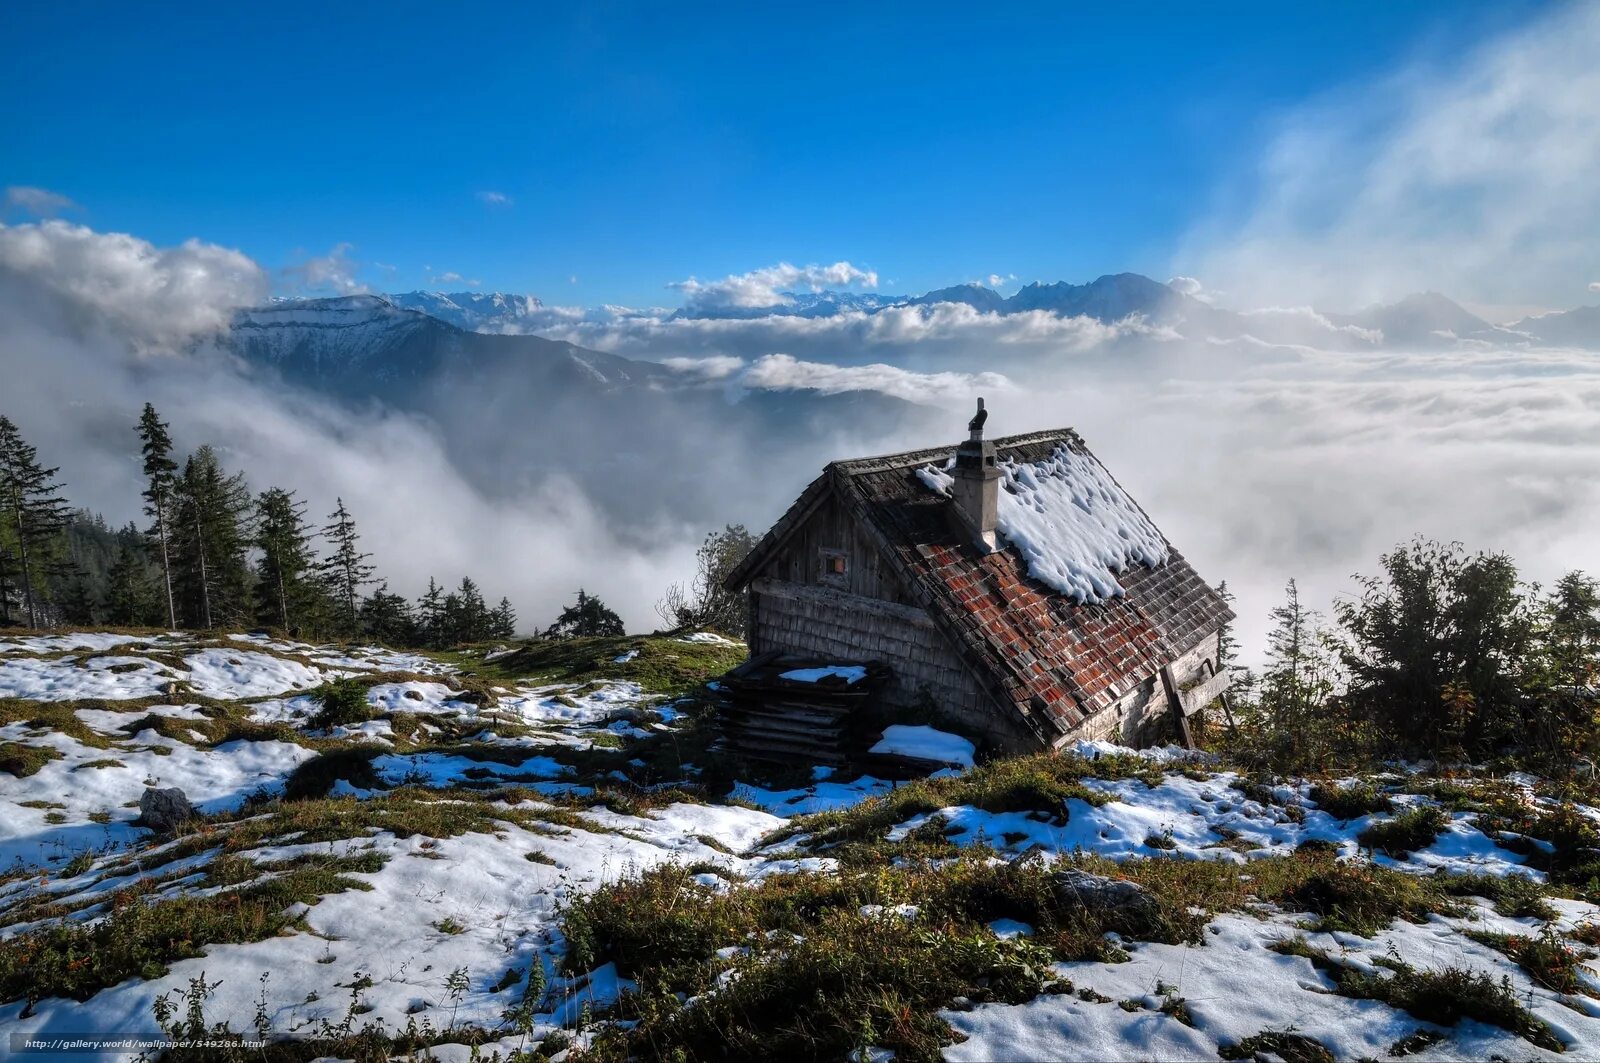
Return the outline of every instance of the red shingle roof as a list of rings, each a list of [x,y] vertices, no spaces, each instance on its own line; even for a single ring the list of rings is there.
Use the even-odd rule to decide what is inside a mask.
[[[1098,604],[1081,604],[1031,578],[1019,553],[1010,548],[982,556],[957,532],[949,498],[930,491],[914,474],[917,468],[949,459],[951,447],[829,464],[727,582],[736,587],[750,580],[825,492],[833,491],[878,542],[879,548],[971,668],[1002,699],[1031,721],[1042,737],[1071,731],[1233,617],[1230,609],[1169,543],[1167,563],[1153,569],[1136,564],[1118,576],[1126,595]],[[1000,461],[1043,461],[1061,444],[1095,460],[1075,432],[1064,429],[994,440]]]

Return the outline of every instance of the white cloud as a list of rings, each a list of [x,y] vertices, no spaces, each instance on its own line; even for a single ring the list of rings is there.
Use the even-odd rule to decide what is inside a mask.
[[[348,257],[355,247],[346,241],[336,244],[325,256],[310,258],[303,262],[283,269],[283,275],[296,278],[300,286],[310,292],[331,291],[339,295],[361,294],[370,290],[367,286],[355,278],[362,264]]]
[[[455,284],[470,287],[479,287],[482,282],[478,279],[470,279],[455,271],[446,271],[439,274],[430,276],[429,280],[430,284],[442,285]]]
[[[741,377],[741,383],[748,388],[779,390],[813,389],[828,394],[858,391],[873,391],[917,403],[962,401],[981,392],[1011,391],[1011,383],[1005,376],[995,373],[918,373],[881,363],[862,366],[844,366],[798,360],[789,355],[778,353],[758,359]]]
[[[49,218],[68,210],[77,209],[78,205],[67,196],[43,188],[32,186],[8,186],[5,191],[4,201],[7,212],[15,209],[40,218]]]
[[[1600,28],[1600,4],[1557,5],[1531,25],[1434,65],[1422,63],[1292,112],[1243,192],[1243,213],[1223,209],[1195,231],[1179,260],[1193,264],[1209,279],[1258,303],[1314,303],[1349,308],[1432,287],[1469,300],[1571,305],[1572,277],[1600,269],[1600,180]]]
[[[1588,286],[1589,291],[1600,292],[1600,280],[1595,282],[1591,282]]]
[[[744,359],[736,356],[711,356],[702,358],[680,357],[670,357],[662,360],[662,364],[669,368],[693,377],[710,381],[727,379],[745,367],[746,363]]]
[[[36,315],[56,314],[59,326],[77,333],[96,332],[117,336],[141,353],[175,351],[198,337],[225,327],[234,308],[264,300],[268,290],[266,274],[256,263],[240,252],[193,240],[171,248],[160,248],[130,235],[99,232],[60,220],[6,227],[0,224],[0,278],[12,291],[33,290],[46,301],[35,305]]]
[[[788,305],[791,301],[783,292],[803,289],[815,292],[831,288],[858,287],[871,290],[879,285],[877,272],[858,268],[845,260],[827,266],[811,265],[800,267],[785,263],[727,277],[722,280],[703,282],[694,277],[667,285],[684,293],[687,306],[704,309],[727,308],[755,308]]]
[[[476,193],[477,197],[482,203],[491,208],[501,208],[508,207],[514,204],[513,198],[506,194],[498,191],[487,190]]]

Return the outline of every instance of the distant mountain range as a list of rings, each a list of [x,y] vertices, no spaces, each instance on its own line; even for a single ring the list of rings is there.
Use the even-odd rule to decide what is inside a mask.
[[[827,395],[813,390],[738,390],[698,375],[534,335],[471,331],[383,296],[356,296],[286,301],[239,311],[221,345],[254,371],[358,408],[376,401],[424,417],[459,468],[489,495],[516,496],[561,475],[583,482],[583,494],[632,529],[648,529],[653,521],[692,522],[719,511],[718,497],[726,488],[716,473],[733,453],[756,468],[805,463],[807,476],[835,454],[832,440],[843,437],[883,451],[906,431],[922,439],[959,434],[934,410],[869,390]],[[451,295],[443,300],[487,323],[495,308],[517,314],[517,298],[471,304]],[[769,506],[781,506],[793,478],[778,476],[755,486],[775,492]]]
[[[1600,351],[1600,307],[1584,307],[1525,318],[1512,324],[1492,324],[1438,292],[1418,293],[1390,304],[1378,304],[1353,313],[1316,312],[1305,308],[1237,311],[1219,307],[1138,273],[1104,275],[1085,284],[1032,282],[1008,297],[980,284],[963,284],[912,296],[840,291],[782,293],[783,302],[761,307],[688,306],[672,313],[672,319],[757,319],[776,316],[823,318],[846,313],[874,314],[893,307],[959,304],[987,314],[1009,315],[1040,311],[1067,317],[1084,316],[1109,325],[1134,319],[1195,339],[1229,340],[1250,337],[1265,342],[1332,346],[1336,348],[1440,348],[1463,344],[1566,346]],[[397,308],[415,310],[466,330],[489,333],[532,333],[550,325],[552,309],[533,296],[498,293],[444,293],[419,291],[383,297]]]

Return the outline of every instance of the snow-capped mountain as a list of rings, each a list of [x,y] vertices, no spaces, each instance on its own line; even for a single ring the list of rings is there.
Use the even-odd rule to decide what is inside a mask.
[[[1479,317],[1440,293],[1426,292],[1409,295],[1396,303],[1375,305],[1353,314],[1327,314],[1336,325],[1348,325],[1381,333],[1383,347],[1428,347],[1449,346],[1463,340],[1513,344],[1524,342],[1522,338]]]
[[[1528,317],[1509,325],[1504,329],[1524,334],[1545,345],[1600,350],[1600,306],[1583,306],[1566,311],[1561,311]]]
[[[385,296],[391,303],[403,309],[419,311],[468,331],[493,332],[521,332],[538,318],[544,304],[535,296],[494,292],[447,292],[414,291]]]

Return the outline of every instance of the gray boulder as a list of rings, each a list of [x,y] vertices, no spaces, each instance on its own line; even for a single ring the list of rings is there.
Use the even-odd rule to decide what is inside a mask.
[[[1102,914],[1109,925],[1120,932],[1137,936],[1140,932],[1156,925],[1161,921],[1160,907],[1155,897],[1143,887],[1131,881],[1112,879],[1075,868],[1065,868],[1054,875],[1054,887],[1058,900],[1066,907],[1081,907]]]
[[[160,834],[172,834],[179,825],[196,817],[197,813],[181,789],[176,787],[163,789],[147,788],[142,794],[139,801],[140,815],[138,822]]]

